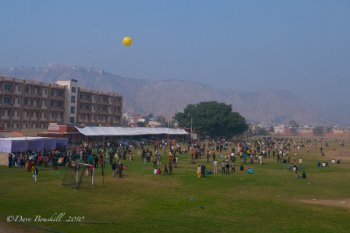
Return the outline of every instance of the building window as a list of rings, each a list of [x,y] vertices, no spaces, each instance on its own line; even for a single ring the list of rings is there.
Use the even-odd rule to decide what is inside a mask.
[[[30,89],[29,86],[25,86],[25,93],[29,93]]]
[[[74,114],[75,112],[75,107],[71,107],[71,113]]]
[[[4,96],[3,99],[3,103],[6,104],[10,104],[11,100],[10,96]]]
[[[70,117],[70,122],[69,120],[70,124],[74,124],[75,118],[74,117]]]
[[[76,97],[75,96],[71,96],[71,103],[75,103],[76,101]]]
[[[64,96],[64,90],[60,90],[62,89],[58,90],[57,91],[57,95],[60,96]]]
[[[76,87],[72,87],[71,90],[72,93],[76,93]]]
[[[64,101],[58,101],[56,102],[57,106],[57,107],[61,108],[64,107]]]
[[[9,91],[13,90],[12,89],[12,84],[8,83],[5,83],[4,86],[4,90]]]

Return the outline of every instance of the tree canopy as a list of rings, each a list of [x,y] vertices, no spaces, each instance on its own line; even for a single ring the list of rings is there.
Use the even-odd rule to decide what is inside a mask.
[[[202,136],[217,137],[222,137],[229,138],[233,136],[238,135],[244,132],[248,129],[248,125],[246,123],[245,118],[241,116],[238,112],[232,112],[232,106],[224,103],[219,103],[215,101],[208,102],[202,102],[198,104],[191,104],[186,107],[183,112],[179,112],[175,114],[175,119],[178,123],[180,127],[190,128],[192,119],[192,127],[198,134]]]

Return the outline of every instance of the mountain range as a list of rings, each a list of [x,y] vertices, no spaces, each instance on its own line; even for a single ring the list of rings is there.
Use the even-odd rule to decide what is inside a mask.
[[[232,105],[234,111],[238,112],[242,115],[250,122],[259,122],[265,125],[271,125],[285,123],[294,120],[300,124],[313,125],[328,125],[333,123],[319,113],[317,109],[290,91],[286,90],[266,90],[247,92],[232,90],[224,90],[211,87],[200,83],[182,80],[160,80],[154,81],[143,79],[128,78],[109,73],[99,68],[89,68],[71,65],[50,64],[45,67],[39,68],[13,67],[9,68],[0,68],[0,75],[10,77],[53,83],[59,80],[65,80],[76,79],[81,87],[103,91],[116,92],[122,94],[124,98],[124,112],[146,114],[151,113],[164,116],[168,119],[172,118],[177,112],[182,111],[189,104],[195,104],[200,102],[213,100]]]

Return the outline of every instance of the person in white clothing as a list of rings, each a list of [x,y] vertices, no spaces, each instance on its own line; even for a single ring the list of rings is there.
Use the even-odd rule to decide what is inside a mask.
[[[218,163],[216,159],[215,159],[213,163],[213,173],[216,174],[217,174],[218,170]]]

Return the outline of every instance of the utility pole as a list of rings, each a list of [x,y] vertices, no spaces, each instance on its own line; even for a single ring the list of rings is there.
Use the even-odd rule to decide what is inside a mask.
[[[193,120],[191,116],[191,142],[192,140],[192,132],[193,134],[192,127],[192,120]]]

